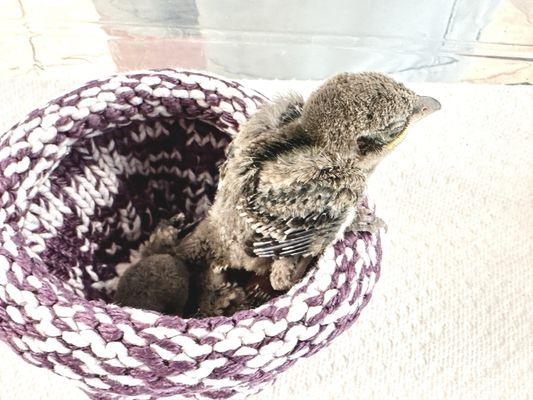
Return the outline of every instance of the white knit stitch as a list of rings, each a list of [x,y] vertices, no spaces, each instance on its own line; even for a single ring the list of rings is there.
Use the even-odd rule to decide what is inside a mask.
[[[108,315],[98,312],[97,311],[94,315],[95,318],[100,322],[106,324],[112,324],[113,322],[113,320]]]
[[[249,345],[261,342],[264,338],[264,336],[263,332],[254,331],[252,330],[245,336],[243,336],[241,340],[244,345]]]
[[[111,91],[102,91],[104,92],[100,92],[97,96],[97,100],[100,102],[103,102],[108,103],[116,101],[117,98],[115,94]]]
[[[9,282],[7,274],[10,269],[10,265],[6,257],[2,255],[0,255],[0,285],[4,286]]]
[[[246,346],[242,346],[233,354],[236,356],[247,356],[252,355],[254,356],[258,354],[258,350],[251,347]]]
[[[64,341],[74,346],[82,348],[87,347],[90,345],[90,341],[82,337],[79,333],[75,332],[64,331],[61,335]]]
[[[141,82],[145,85],[149,86],[153,86],[157,85],[161,83],[161,78],[154,76],[146,76],[141,78]]]
[[[34,287],[36,289],[41,289],[42,287],[42,283],[37,277],[33,275],[29,275],[26,279],[27,283]]]
[[[293,340],[286,340],[284,341],[284,345],[279,348],[274,354],[275,357],[281,357],[287,355],[291,352],[292,352],[298,343],[299,342],[295,339],[291,339]]]
[[[60,364],[56,364],[55,366],[54,364],[54,372],[65,377],[76,380],[82,379],[79,375],[74,373],[71,369],[65,366]]]
[[[333,288],[328,290],[324,293],[324,304],[328,304],[331,300],[338,292],[338,290]]]
[[[274,359],[269,363],[263,367],[263,370],[267,372],[269,372],[281,366],[287,361],[287,357],[280,357]]]
[[[291,299],[286,297],[283,297],[275,299],[276,306],[279,308],[283,308],[288,307],[291,305]],[[238,324],[246,325],[246,321],[248,320],[243,320]]]
[[[116,327],[122,331],[124,335],[123,336],[124,340],[127,342],[137,346],[142,346],[146,345],[146,340],[137,335],[131,326],[124,324],[117,324]]]
[[[77,106],[79,108],[86,108],[88,109],[95,104],[98,103],[98,100],[92,97],[88,97],[90,98],[86,98],[80,101]]]
[[[21,294],[23,298],[23,302],[21,304],[24,308],[27,314],[28,314],[29,316],[31,311],[36,309],[39,307],[39,303],[37,297],[33,294],[35,293],[25,290],[21,290]]]
[[[287,329],[288,324],[286,319],[281,319],[275,323],[272,324],[264,329],[265,334],[268,336],[276,336]]]
[[[205,99],[205,95],[204,92],[196,89],[195,89],[191,91],[190,92],[189,94],[190,98],[197,100],[203,100]]]
[[[22,125],[13,130],[13,134],[9,137],[5,138],[8,139],[8,144],[5,145],[11,146],[10,152],[14,157],[16,153],[13,146],[15,146],[20,139],[22,139],[28,130],[27,126],[26,125]]]
[[[63,345],[60,341],[55,338],[48,338],[46,341],[42,342],[41,347],[42,350],[48,353],[58,353],[63,355],[70,354],[71,350]]]
[[[251,325],[250,326],[250,331],[255,332],[263,334],[267,329],[271,328],[273,324],[272,321],[266,319],[262,319],[255,322]],[[267,304],[263,306],[267,307]],[[260,306],[259,308],[256,309],[260,309]]]
[[[76,310],[70,307],[61,306],[61,305],[56,304],[52,307],[57,316],[63,319],[66,318],[70,318],[74,316],[76,312]]]
[[[107,345],[107,348],[111,351],[115,352],[117,358],[125,367],[130,368],[136,368],[142,366],[143,364],[142,362],[128,355],[128,351],[126,347],[122,343],[118,342],[112,342]]]
[[[101,90],[101,88],[99,87],[92,87],[81,92],[80,95],[82,97],[93,97],[97,95]]]
[[[371,262],[367,252],[365,242],[360,239],[358,239],[356,243],[356,249],[358,253],[359,257],[361,257],[366,265],[369,265],[370,263]]]
[[[257,110],[257,106],[256,105],[253,101],[248,98],[244,98],[243,101],[245,104],[248,112],[251,113]]]
[[[42,342],[38,340],[28,336],[22,336],[21,339],[30,349],[32,352],[37,353],[43,353],[43,349],[42,351],[40,344]]]
[[[89,108],[90,112],[94,113],[98,113],[104,111],[107,107],[107,103],[103,101],[98,101],[97,99],[94,104],[89,105]]]
[[[259,352],[261,355],[268,356],[275,354],[278,351],[284,346],[285,342],[281,340],[277,340],[279,341],[275,341],[271,342],[264,346],[260,348]]]
[[[175,353],[169,351],[165,349],[164,349],[156,344],[151,344],[150,347],[152,349],[163,359],[168,361],[172,361],[175,357]]]
[[[3,172],[4,176],[9,177],[15,173],[19,174],[27,170],[29,166],[30,161],[28,157],[24,157],[21,161],[14,163],[9,164],[4,170]]]
[[[9,283],[5,285],[5,288],[6,292],[12,300],[14,300],[17,305],[24,304],[25,297],[20,289],[17,288],[13,283],[9,282]]]
[[[21,126],[25,132],[29,132],[40,125],[42,121],[40,117],[36,117]],[[12,132],[16,135],[13,136],[15,139],[17,136],[18,129],[16,129]]]
[[[185,374],[186,375],[199,380],[204,378],[208,376],[212,373],[215,368],[220,367],[225,365],[228,360],[222,356],[221,358],[217,358],[212,360],[208,359],[203,361],[199,364],[199,368],[191,371],[186,371]]]
[[[263,366],[268,363],[271,359],[270,357],[265,355],[260,354],[246,362],[246,366],[250,368],[258,368]]]
[[[235,329],[234,326],[230,324],[223,324],[218,326],[215,328],[214,328],[213,332],[215,332],[223,334],[227,333],[231,331],[235,331],[236,327]]]
[[[312,282],[311,286],[315,288],[316,288],[316,290],[321,292],[327,290],[331,283],[331,275],[328,275],[324,270],[320,269],[316,273],[314,282]],[[331,262],[334,265],[333,259]]]
[[[148,92],[146,93],[151,94],[153,93],[153,89],[148,85],[144,83],[139,83],[134,89],[134,91],[139,92]],[[141,100],[142,102],[142,99]]]
[[[194,358],[211,353],[213,347],[207,344],[199,345],[190,338],[185,336],[176,336],[170,339],[170,340],[176,344],[180,345],[183,349],[184,353],[193,358]]]
[[[149,327],[151,328],[144,329],[143,332],[147,334],[154,335],[157,339],[161,339],[170,338],[179,335],[178,331],[170,328],[162,327]]]
[[[110,388],[111,386],[105,383],[101,380],[97,378],[84,378],[84,382],[89,385],[93,387],[106,390]]]
[[[355,271],[355,276],[360,276],[360,274],[364,264],[364,262],[362,259],[358,259],[355,263],[354,267]]]
[[[310,350],[310,348],[309,347],[305,347],[301,349],[288,355],[287,358],[291,360],[296,360],[301,358],[305,356]]]
[[[14,345],[21,351],[26,351],[28,350],[28,346],[20,339],[17,337],[13,337],[11,340]]]
[[[241,124],[245,122],[246,122],[246,118],[244,114],[241,112],[238,111],[233,114],[233,118],[239,123]],[[233,106],[236,107],[235,103],[233,103]],[[237,106],[240,107],[240,106],[241,105]]]
[[[51,323],[48,321],[41,321],[41,322],[35,325],[35,329],[39,332],[45,336],[54,337],[61,336],[61,330],[60,330]]]
[[[178,73],[176,76],[181,82],[188,84],[193,84],[197,82],[197,80],[201,80],[204,78],[200,77],[196,77],[185,74]]]
[[[12,306],[7,306],[6,308],[6,312],[13,321],[19,324],[24,324],[25,322],[23,317],[22,316],[22,315],[18,309]]]
[[[294,322],[299,320],[303,318],[303,317],[306,313],[308,309],[308,308],[307,304],[303,302],[293,302],[289,308],[289,310],[287,316],[287,321],[290,322]]]
[[[213,346],[213,349],[218,352],[223,352],[231,350],[235,350],[242,346],[242,341],[237,338],[230,338],[232,339],[228,339],[220,341]]]
[[[190,95],[188,91],[181,89],[175,89],[173,90],[172,91],[172,95],[176,97],[176,98],[180,98],[185,99],[190,97]]]
[[[325,327],[312,341],[313,344],[317,344],[325,341],[331,334],[335,330],[335,326],[333,323],[329,323],[331,324],[325,325]]]
[[[314,337],[318,334],[320,328],[318,324],[314,324],[316,325],[309,326],[299,331],[295,329],[294,335],[300,340],[308,340]],[[291,335],[290,330],[287,333],[287,335]],[[289,336],[285,336],[289,338],[291,337]]]

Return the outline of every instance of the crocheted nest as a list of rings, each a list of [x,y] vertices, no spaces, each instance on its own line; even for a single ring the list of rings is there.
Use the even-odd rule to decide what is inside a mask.
[[[254,392],[300,359],[316,353],[352,324],[370,298],[372,288],[379,275],[381,249],[378,235],[346,233],[345,238],[326,250],[300,284],[256,309],[239,312],[231,317],[185,319],[105,303],[116,285],[117,270],[136,259],[135,250],[159,221],[179,211],[201,217],[215,194],[218,164],[224,158],[224,148],[238,128],[265,98],[233,81],[195,72],[163,70],[121,75],[91,82],[30,113],[23,121],[0,137],[0,337],[28,362],[77,381],[93,399],[238,398]]]

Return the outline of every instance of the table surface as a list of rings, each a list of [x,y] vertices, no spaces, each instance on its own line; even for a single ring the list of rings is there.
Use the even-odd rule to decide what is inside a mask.
[[[79,77],[134,69],[178,67],[206,70],[237,78],[282,79],[322,79],[336,72],[345,71],[376,70],[389,73],[403,80],[414,81],[495,83],[531,83],[533,79],[533,2],[526,0],[441,0],[437,2],[418,0],[382,0],[378,2],[371,0],[331,0],[327,2],[271,0],[267,2],[255,0],[232,0],[221,2],[210,0],[57,0],[44,2],[37,0],[4,0],[0,9],[0,76]]]

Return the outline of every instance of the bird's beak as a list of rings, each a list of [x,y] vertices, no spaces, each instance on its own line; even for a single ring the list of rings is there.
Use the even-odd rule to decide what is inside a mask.
[[[441,105],[440,102],[433,98],[428,96],[418,96],[417,100],[414,106],[413,113],[411,118],[411,122],[417,121],[432,113],[441,109]]]
[[[433,98],[428,96],[418,96],[415,104],[413,110],[411,117],[409,121],[410,124],[417,121],[434,112],[441,109],[441,105],[440,102]],[[406,129],[392,141],[387,144],[387,147],[392,148],[396,147],[405,137],[408,129]]]

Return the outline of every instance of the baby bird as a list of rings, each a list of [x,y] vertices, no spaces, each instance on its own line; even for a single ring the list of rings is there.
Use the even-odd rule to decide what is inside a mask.
[[[214,203],[205,219],[198,223],[184,224],[184,216],[179,216],[169,222],[163,222],[141,249],[142,260],[128,270],[120,280],[115,301],[122,305],[195,316],[228,315],[238,310],[255,306],[272,294],[265,285],[238,285],[230,282],[228,268],[252,271],[261,277],[251,282],[262,282],[265,276],[274,290],[288,290],[302,277],[311,258],[318,255],[347,230],[374,231],[384,225],[363,204],[367,179],[381,159],[398,145],[412,123],[441,108],[439,102],[433,98],[420,96],[388,77],[377,73],[342,73],[331,78],[315,91],[305,103],[300,95],[292,93],[265,105],[244,124],[227,149],[227,158],[220,170],[220,180]]]
[[[180,213],[168,220],[160,221],[149,238],[140,247],[141,260],[129,268],[120,278],[114,298],[114,302],[119,305],[152,310],[168,314],[181,315],[186,314],[186,307],[189,303],[190,280],[195,277],[190,274],[188,266],[183,262],[184,258],[174,253],[176,242],[194,228],[194,223],[186,223],[184,214]]]
[[[381,159],[398,145],[412,123],[440,108],[440,102],[430,97],[418,96],[403,85],[384,75],[377,73],[342,73],[331,78],[315,91],[306,102],[298,94],[290,94],[265,105],[244,125],[228,147],[227,158],[220,171],[220,180],[215,200],[206,217],[179,245],[180,253],[193,260],[201,260],[211,266],[205,284],[215,294],[223,281],[223,273],[226,268],[243,268],[261,275],[269,274],[271,286],[276,290],[287,290],[303,276],[309,259],[319,254],[347,230],[375,230],[382,224],[380,220],[368,218],[369,213],[362,204],[367,179]]]

